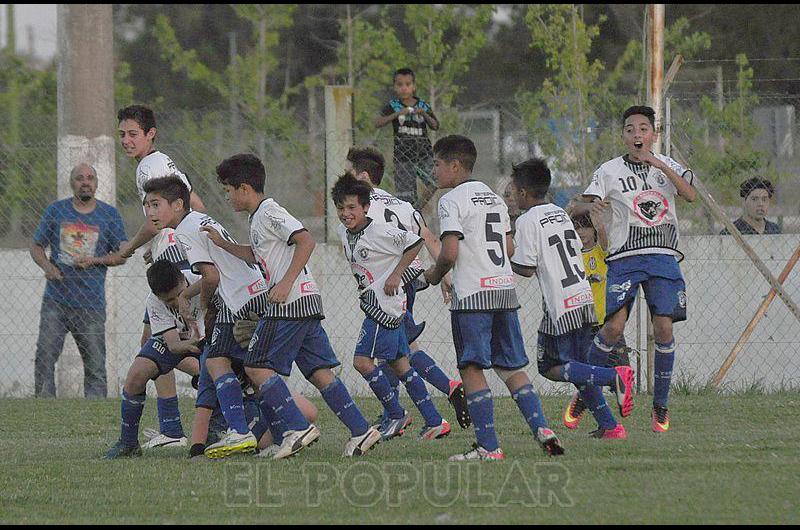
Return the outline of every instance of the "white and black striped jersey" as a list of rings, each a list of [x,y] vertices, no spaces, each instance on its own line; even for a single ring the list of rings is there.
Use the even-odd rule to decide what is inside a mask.
[[[267,299],[268,287],[265,279],[257,266],[249,264],[216,245],[201,228],[207,226],[214,228],[227,240],[238,244],[221,224],[206,214],[190,211],[175,229],[175,235],[190,265],[192,272],[200,275],[199,264],[213,264],[218,271],[220,278],[217,293],[223,306],[216,322],[225,323],[229,314],[237,320],[247,317],[249,310],[264,316],[269,303]]]
[[[438,208],[442,238],[448,235],[456,235],[460,240],[457,259],[452,273],[454,291],[451,311],[479,312],[515,310],[519,308],[514,281],[507,250],[506,236],[511,230],[508,208],[502,198],[496,194],[483,182],[468,180],[441,197]]]
[[[154,151],[140,160],[136,172],[136,186],[142,202],[145,198],[144,185],[150,180],[175,175],[179,177],[187,186],[191,192],[191,184],[186,175],[179,170],[169,156],[159,151]],[[150,248],[153,260],[163,259],[180,265],[182,260],[180,250],[177,246],[174,237],[174,230],[170,228],[164,228],[152,239]]]
[[[550,335],[562,335],[579,328],[596,323],[593,294],[589,283],[585,277],[581,241],[568,214],[558,206],[548,203],[531,208],[517,219],[514,240],[515,251],[511,260],[514,264],[524,267],[535,267],[542,295],[544,314],[538,331]]]
[[[291,240],[294,235],[306,231],[302,224],[275,201],[271,199],[264,199],[250,218],[249,238],[253,252],[260,264],[269,290],[283,278],[292,262],[296,248]],[[307,265],[300,273],[294,283],[285,304],[270,304],[267,308],[266,317],[292,320],[312,318],[323,319],[322,300],[319,289]]]
[[[405,252],[422,243],[421,237],[410,232],[398,229],[385,223],[376,223],[371,220],[360,232],[353,233],[340,224],[338,230],[345,254],[357,283],[360,293],[360,307],[368,317],[385,327],[394,329],[401,325],[406,309],[406,295],[401,287],[396,295],[391,296],[384,293],[384,286],[388,278],[397,266]]]
[[[370,197],[370,204],[367,216],[375,222],[389,224],[399,229],[408,231],[420,236],[422,235],[422,227],[426,225],[422,214],[409,202],[402,200],[379,188],[373,188]],[[402,277],[405,284],[420,276],[424,269],[422,262],[417,256]]]
[[[679,235],[675,201],[677,190],[669,178],[661,171],[646,164],[632,162],[626,155],[606,162],[597,169],[584,195],[596,197],[611,201],[611,224],[606,226],[609,242],[607,261],[640,254],[667,254],[682,259],[682,254],[677,250]],[[694,174],[669,157],[656,154],[656,156],[691,184]]]
[[[167,305],[151,292],[148,296],[146,302],[146,307],[150,322],[152,336],[157,337],[173,329],[177,329],[181,340],[191,339],[192,330],[179,313]],[[200,311],[199,296],[196,296],[190,300],[190,309],[192,316],[196,323],[200,338],[204,337],[205,333],[203,313]],[[191,286],[202,278],[188,270],[183,270],[183,274],[186,279],[186,285]]]

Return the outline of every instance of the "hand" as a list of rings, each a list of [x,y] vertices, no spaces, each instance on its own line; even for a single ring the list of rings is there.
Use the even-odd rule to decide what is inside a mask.
[[[288,281],[282,279],[271,288],[268,293],[268,300],[273,303],[281,304],[285,303],[288,297],[291,290],[292,286]]]
[[[451,279],[449,274],[443,278],[440,286],[443,296],[443,302],[446,304],[450,304],[452,300],[452,290],[453,288]]]
[[[206,232],[208,237],[213,243],[219,247],[224,248],[225,240],[221,235],[215,228],[208,226],[204,226],[200,228],[200,232]]]
[[[135,252],[130,243],[126,243],[122,245],[117,253],[122,259],[127,259],[133,256]]]
[[[194,338],[189,340],[181,341],[181,345],[178,349],[179,351],[174,353],[184,354],[188,354],[192,353],[196,354],[200,354],[201,352],[198,346],[199,342],[199,339]]]
[[[658,169],[661,169],[662,163],[652,152],[643,150],[638,156],[640,161]]]
[[[251,340],[260,319],[258,315],[252,312],[250,312],[247,319],[237,320],[234,325],[233,332],[234,338],[241,348],[245,350],[249,349],[249,344]]]
[[[594,201],[589,212],[590,216],[594,215],[595,216],[602,216],[605,210],[611,207],[610,201],[606,200],[602,200],[600,201]]]
[[[51,262],[45,271],[45,276],[48,281],[62,281],[64,278],[62,272],[54,265]]]
[[[423,275],[426,281],[431,285],[437,285],[441,282],[441,278],[435,278],[434,273],[434,268],[436,267],[431,267],[423,272]]]
[[[393,296],[397,294],[399,289],[402,278],[400,274],[395,273],[389,276],[386,281],[384,285],[384,293],[389,296]]]
[[[144,253],[143,258],[146,264],[150,265],[153,263],[152,254],[152,249],[149,249]]]
[[[96,258],[92,256],[79,256],[74,259],[74,263],[77,268],[86,269],[96,265]]]
[[[177,304],[178,302],[178,312],[181,317],[187,325],[191,327],[193,324],[196,328],[196,320],[193,315],[190,307],[190,303],[188,299],[184,295],[185,290],[178,297]]]

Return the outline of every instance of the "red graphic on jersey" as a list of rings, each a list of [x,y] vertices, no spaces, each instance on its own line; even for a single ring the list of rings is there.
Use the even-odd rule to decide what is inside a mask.
[[[170,245],[174,245],[176,242],[174,232],[170,232],[168,235],[168,242]]]
[[[320,292],[316,284],[312,280],[307,282],[302,282],[300,285],[300,290],[302,294],[315,294]]]
[[[493,277],[481,278],[480,283],[482,288],[494,289],[495,288],[508,288],[514,286],[513,276],[497,276]]]
[[[361,288],[365,288],[374,283],[374,278],[371,272],[367,269],[360,265],[356,263],[351,263],[351,270]]]
[[[564,308],[568,310],[571,309],[578,308],[585,305],[589,305],[594,303],[593,295],[591,290],[587,290],[589,291],[584,291],[564,300]]]
[[[261,279],[248,285],[247,289],[249,294],[253,296],[259,293],[267,290],[267,282],[263,279]]]
[[[260,257],[258,257],[258,262],[260,266],[262,274],[265,278],[268,283],[270,280],[270,273],[266,263],[264,259]]]
[[[655,190],[648,190],[637,195],[633,202],[633,209],[636,215],[648,226],[658,226],[669,211],[669,202],[662,194]]]

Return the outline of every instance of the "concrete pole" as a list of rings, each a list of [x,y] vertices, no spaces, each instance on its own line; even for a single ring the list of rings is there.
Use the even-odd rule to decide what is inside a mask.
[[[325,198],[326,212],[326,225],[325,230],[327,242],[338,242],[337,227],[339,223],[335,206],[330,197],[330,192],[337,178],[344,172],[346,155],[349,149],[353,144],[353,89],[349,86],[325,86],[325,156],[326,194]]]
[[[59,53],[57,75],[58,134],[57,172],[59,199],[72,196],[69,179],[71,169],[81,161],[90,164],[97,170],[98,182],[97,198],[112,205],[116,205],[114,75],[112,6],[108,4],[57,4],[57,36]],[[116,308],[112,273],[107,282],[107,318],[106,322],[108,382],[110,394],[116,396],[118,389],[115,338]],[[81,381],[83,370],[80,358],[65,349],[58,367],[59,395],[83,395]]]

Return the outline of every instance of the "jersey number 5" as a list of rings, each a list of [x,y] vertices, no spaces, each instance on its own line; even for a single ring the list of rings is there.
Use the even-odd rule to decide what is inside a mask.
[[[487,243],[496,243],[499,248],[499,254],[492,248],[487,249],[487,252],[490,259],[495,265],[501,267],[505,265],[505,251],[503,238],[504,236],[502,233],[494,231],[493,224],[501,224],[501,218],[499,213],[486,213],[485,235]]]

